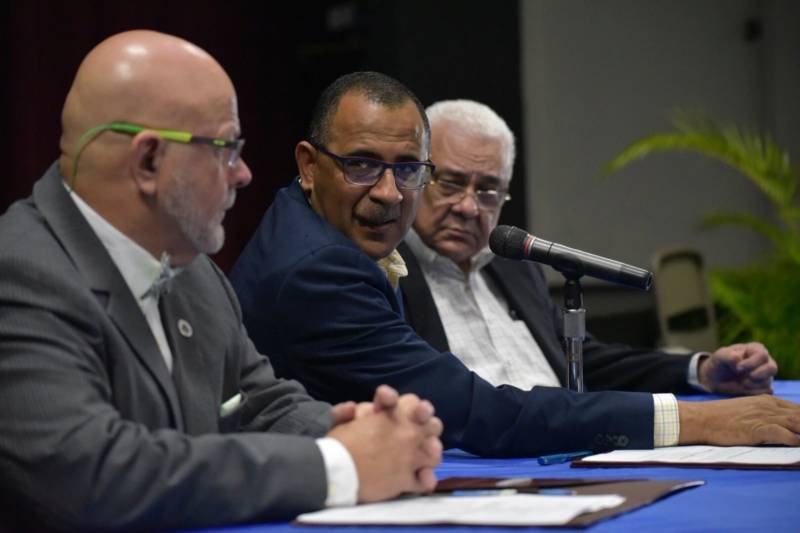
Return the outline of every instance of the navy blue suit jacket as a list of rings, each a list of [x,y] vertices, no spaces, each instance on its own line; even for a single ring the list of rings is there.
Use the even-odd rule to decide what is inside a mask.
[[[387,383],[403,393],[412,392],[431,401],[445,426],[443,438],[446,447],[457,447],[482,456],[528,456],[577,449],[650,448],[653,444],[653,405],[651,395],[633,392],[594,392],[578,394],[559,388],[535,387],[528,392],[511,386],[494,387],[464,366],[454,354],[439,351],[422,339],[404,319],[397,295],[378,266],[355,243],[313,212],[296,180],[288,187],[281,190],[232,271],[232,282],[240,300],[248,333],[261,351],[269,355],[277,374],[302,381],[312,396],[335,403],[347,400],[370,400],[378,384]]]
[[[691,355],[674,355],[650,349],[633,348],[623,344],[605,344],[588,333],[583,348],[585,385],[588,390],[618,390],[687,393],[693,391],[686,381]],[[563,385],[566,377],[566,359],[562,343],[563,333],[562,311],[550,298],[543,272],[538,264],[495,257],[483,270],[503,295],[513,315],[524,322]],[[404,242],[398,248],[408,267],[408,276],[401,279],[400,285],[404,299],[405,317],[419,335],[437,349],[443,351],[449,350],[448,341],[434,300],[416,257]]]

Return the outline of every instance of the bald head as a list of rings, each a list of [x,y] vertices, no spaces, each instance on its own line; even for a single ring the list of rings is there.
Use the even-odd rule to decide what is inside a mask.
[[[183,39],[151,31],[130,31],[113,36],[100,43],[87,55],[79,68],[63,108],[60,169],[76,194],[115,227],[149,251],[157,258],[166,250],[177,264],[185,264],[200,252],[213,253],[222,246],[225,234],[221,224],[225,213],[233,204],[236,189],[247,184],[252,178],[245,162],[222,149],[205,144],[172,142],[154,129],[176,130],[230,142],[241,137],[235,89],[225,71],[208,53]],[[125,122],[145,127],[143,131],[127,133],[97,127],[115,122]],[[94,133],[82,138],[90,130]]]
[[[115,35],[98,44],[82,62],[66,99],[62,115],[61,162],[72,157],[76,142],[82,133],[94,126],[115,121],[126,121],[160,128],[195,130],[211,117],[206,117],[204,112],[220,105],[230,107],[231,97],[235,94],[231,81],[220,65],[207,53],[193,44],[176,37],[151,31],[138,30]],[[62,174],[67,175],[68,170],[62,166]]]

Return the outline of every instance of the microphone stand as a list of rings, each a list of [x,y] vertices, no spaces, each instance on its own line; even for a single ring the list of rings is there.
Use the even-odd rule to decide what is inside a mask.
[[[586,311],[583,307],[583,300],[580,279],[584,273],[580,267],[562,265],[557,270],[565,276],[563,317],[564,321],[564,342],[567,361],[567,389],[576,392],[584,392],[583,365],[583,343],[586,337],[585,318]]]
[[[500,225],[492,230],[489,241],[491,250],[497,255],[517,260],[529,260],[546,264],[558,271],[566,278],[564,293],[565,303],[563,311],[564,344],[567,361],[567,389],[577,392],[584,392],[583,367],[583,344],[586,337],[585,314],[580,278],[585,274],[616,283],[648,290],[652,281],[652,273],[640,268],[601,257],[537,238],[518,228]]]

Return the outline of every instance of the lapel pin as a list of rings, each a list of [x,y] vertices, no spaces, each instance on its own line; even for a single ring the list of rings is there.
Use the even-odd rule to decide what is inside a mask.
[[[183,336],[188,338],[192,337],[193,333],[193,329],[190,323],[184,319],[180,318],[177,323],[179,332]]]

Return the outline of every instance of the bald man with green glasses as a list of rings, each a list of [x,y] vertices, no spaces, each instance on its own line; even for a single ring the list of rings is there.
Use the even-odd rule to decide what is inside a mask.
[[[243,147],[234,87],[222,67],[206,52],[179,38],[150,31],[132,31],[113,36],[93,48],[79,68],[62,113],[61,157],[36,184],[30,198],[15,203],[0,219],[0,509],[0,530],[155,530],[208,527],[250,521],[284,520],[321,507],[374,501],[434,488],[433,469],[441,458],[440,423],[429,403],[381,386],[368,404],[342,403],[335,406],[312,399],[299,384],[276,378],[269,360],[257,352],[247,336],[233,289],[209,257],[224,244],[223,217],[253,176],[240,154]]]

